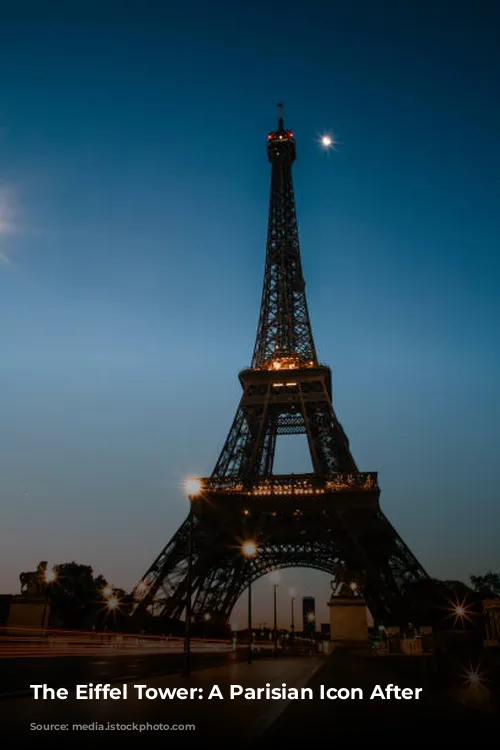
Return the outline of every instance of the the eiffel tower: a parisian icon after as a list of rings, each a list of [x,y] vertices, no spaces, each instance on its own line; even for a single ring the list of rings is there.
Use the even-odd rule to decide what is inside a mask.
[[[429,579],[425,571],[389,522],[379,506],[380,491],[376,472],[360,472],[350,450],[348,440],[332,406],[331,370],[318,362],[307,306],[301,262],[292,175],[296,152],[294,134],[284,127],[281,104],[278,128],[267,136],[267,151],[272,170],[265,272],[259,322],[251,367],[239,373],[243,394],[227,438],[211,476],[200,480],[202,490],[191,497],[191,512],[133,590],[137,615],[159,600],[161,618],[177,620],[183,615],[188,585],[193,593],[193,618],[226,622],[237,600],[249,584],[271,570],[288,567],[307,567],[325,571],[338,579],[347,576],[357,581],[375,619],[386,622],[406,622],[409,613],[405,593],[409,584]],[[306,433],[313,470],[312,474],[273,475],[273,464],[277,436]],[[242,542],[249,539],[255,541],[259,553],[249,560],[241,552]],[[192,564],[188,576],[188,537]]]

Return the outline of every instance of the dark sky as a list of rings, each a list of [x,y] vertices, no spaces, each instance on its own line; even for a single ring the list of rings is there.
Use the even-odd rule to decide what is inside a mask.
[[[6,2],[0,8],[0,496],[1,506],[0,591],[16,591],[19,570],[32,569],[39,560],[88,562],[117,586],[132,587],[187,513],[180,484],[187,475],[209,475],[226,436],[240,396],[237,371],[251,362],[264,264],[269,181],[265,134],[276,125],[276,101],[285,102],[285,122],[297,136],[296,196],[310,312],[320,359],[333,368],[335,406],[361,470],[379,470],[383,509],[432,576],[460,578],[500,567],[499,438],[499,348],[500,110],[499,7],[493,2],[290,1],[281,3]],[[328,596],[328,577],[285,571],[282,585],[297,585],[297,595]],[[317,137],[328,130],[341,142],[334,153],[320,150]],[[256,617],[271,618],[264,605]]]

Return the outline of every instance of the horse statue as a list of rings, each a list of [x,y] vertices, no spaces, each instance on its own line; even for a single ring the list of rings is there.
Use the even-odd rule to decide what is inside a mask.
[[[32,571],[22,572],[19,577],[21,584],[21,594],[27,596],[40,596],[43,591],[43,585],[44,575],[47,568],[47,561],[41,561],[38,565],[36,571]]]

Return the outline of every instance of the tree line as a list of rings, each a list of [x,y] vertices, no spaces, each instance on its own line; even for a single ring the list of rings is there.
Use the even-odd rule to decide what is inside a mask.
[[[21,595],[43,598],[50,602],[50,626],[73,629],[125,629],[128,613],[133,602],[131,595],[122,589],[111,586],[102,574],[95,575],[92,566],[71,561],[59,564],[49,569],[46,562],[42,560],[34,571],[20,573]],[[500,598],[500,574],[488,571],[482,575],[470,575],[469,584],[454,580],[434,581],[441,587],[461,599],[469,597],[471,600]]]

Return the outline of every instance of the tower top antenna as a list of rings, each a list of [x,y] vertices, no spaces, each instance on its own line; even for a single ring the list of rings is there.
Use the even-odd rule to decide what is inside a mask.
[[[284,129],[283,120],[283,105],[282,103],[278,103],[277,107],[278,107],[279,116],[278,125],[278,129]]]

